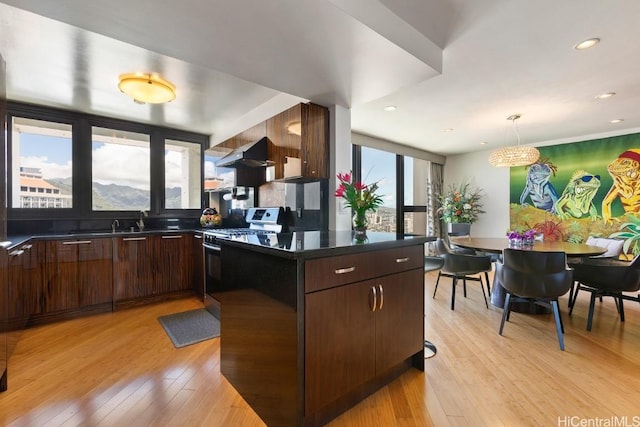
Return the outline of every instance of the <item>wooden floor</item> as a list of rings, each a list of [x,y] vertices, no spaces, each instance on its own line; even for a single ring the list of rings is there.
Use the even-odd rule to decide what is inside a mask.
[[[486,309],[477,283],[469,283],[469,297],[464,299],[460,288],[455,311],[449,310],[451,286],[449,280],[441,282],[436,299],[431,299],[436,275],[430,272],[426,277],[426,337],[437,345],[437,355],[425,361],[425,374],[413,369],[331,422],[331,426],[537,426],[577,425],[561,420],[598,419],[627,416],[627,421],[640,420],[640,303],[626,303],[626,323],[619,322],[612,299],[597,304],[592,332],[585,331],[588,295],[581,295],[572,317],[567,317],[566,296],[561,302],[564,312],[566,352],[559,351],[552,315],[531,315],[513,314],[501,338],[497,333],[502,310],[491,306]],[[259,426],[264,425],[219,372],[219,338],[176,350],[157,321],[158,316],[200,307],[201,303],[194,298],[88,317],[30,329],[23,332],[9,362],[9,391],[0,394],[0,424],[14,426]]]

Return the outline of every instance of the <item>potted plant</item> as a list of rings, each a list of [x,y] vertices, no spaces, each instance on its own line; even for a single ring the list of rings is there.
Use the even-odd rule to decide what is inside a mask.
[[[345,206],[351,208],[353,212],[353,227],[356,237],[366,235],[368,220],[366,216],[367,211],[375,212],[378,207],[382,205],[384,199],[379,195],[375,194],[378,188],[378,182],[368,185],[361,182],[354,182],[353,177],[351,173],[338,173],[337,177],[340,184],[335,193],[335,197],[343,198],[346,201]]]
[[[441,206],[438,210],[441,219],[445,221],[448,225],[448,233],[461,235],[470,233],[470,225],[478,219],[479,214],[483,213],[481,200],[482,194],[482,190],[471,186],[469,182],[464,182],[458,186],[455,184],[450,185],[447,192],[438,196],[439,201]]]

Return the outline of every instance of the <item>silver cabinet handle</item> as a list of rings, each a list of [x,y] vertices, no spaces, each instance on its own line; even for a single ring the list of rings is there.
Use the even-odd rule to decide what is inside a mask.
[[[22,250],[14,250],[9,253],[9,256],[19,256],[23,254],[25,252]]]
[[[350,268],[345,268],[337,269],[335,270],[335,274],[342,274],[349,273],[355,271],[356,267],[348,267]]]
[[[378,309],[380,310],[383,308],[384,302],[383,288],[382,285],[378,285],[379,290],[380,294],[380,304]]]
[[[181,239],[182,237],[182,235],[164,235],[163,234],[162,239]]]
[[[406,258],[398,258],[396,259],[396,263],[401,263],[408,262],[410,258],[408,257],[404,257]]]
[[[371,287],[373,294],[373,303],[372,312],[374,312],[376,311],[377,301],[377,294],[376,287],[374,286],[372,287]]]
[[[27,250],[28,250],[32,248],[32,246],[33,245],[30,244],[22,246],[22,248],[20,249]]]
[[[146,237],[127,237],[123,238],[123,241],[142,241],[146,240]]]
[[[83,240],[81,241],[65,241],[61,243],[64,245],[75,245],[85,244],[89,244],[93,243],[89,240]]]
[[[194,238],[198,239],[202,239],[202,236],[200,235],[194,235]]]

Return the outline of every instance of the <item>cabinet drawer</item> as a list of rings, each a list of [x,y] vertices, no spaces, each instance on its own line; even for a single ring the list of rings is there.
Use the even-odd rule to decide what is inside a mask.
[[[424,264],[424,247],[421,245],[375,252],[371,253],[374,259],[373,263],[375,270],[375,277],[383,276],[409,270],[419,268],[423,268]]]
[[[305,262],[305,292],[307,293],[390,274],[422,267],[424,262],[424,252],[423,245],[415,246],[341,256],[313,259]]]

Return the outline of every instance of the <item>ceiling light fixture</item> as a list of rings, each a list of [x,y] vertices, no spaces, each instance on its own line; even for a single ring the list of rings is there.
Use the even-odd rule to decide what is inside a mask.
[[[517,145],[501,148],[493,151],[489,157],[489,163],[495,167],[512,167],[529,165],[535,163],[539,157],[539,151],[533,147],[520,145],[520,137],[517,129],[516,120],[520,118],[521,114],[515,114],[507,117],[507,120],[511,120],[517,137]]]
[[[454,129],[452,128],[445,128],[443,131],[446,133],[453,132]]]
[[[576,50],[583,50],[588,49],[594,46],[600,42],[600,38],[592,38],[585,40],[575,45],[574,48]]]
[[[396,111],[398,107],[394,105],[391,105],[384,107],[383,110],[388,112],[395,111]]]
[[[620,123],[624,121],[624,119],[613,119],[609,121],[609,123],[614,124]]]
[[[149,103],[154,104],[169,102],[175,99],[175,86],[170,82],[162,78],[156,73],[131,73],[119,75],[119,82],[118,87],[120,91],[133,98],[134,102],[141,104]]]
[[[604,99],[609,98],[617,94],[614,92],[606,92],[608,93],[603,93],[596,96],[595,98],[598,99]]]

